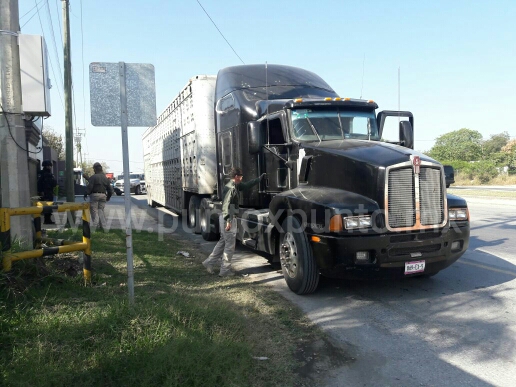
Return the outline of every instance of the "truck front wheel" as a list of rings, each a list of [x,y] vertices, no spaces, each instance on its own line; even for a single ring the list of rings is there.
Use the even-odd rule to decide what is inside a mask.
[[[289,215],[282,223],[283,232],[281,233],[279,249],[279,255],[283,274],[287,284],[290,289],[297,294],[309,294],[314,292],[318,285],[319,279],[319,275],[316,263],[306,235],[297,219]]]

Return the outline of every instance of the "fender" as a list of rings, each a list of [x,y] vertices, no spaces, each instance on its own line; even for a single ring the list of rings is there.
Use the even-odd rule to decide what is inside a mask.
[[[328,232],[329,221],[333,215],[339,214],[348,215],[359,215],[370,214],[376,211],[380,208],[377,202],[366,197],[352,192],[333,188],[305,186],[279,193],[273,198],[269,206],[270,217],[276,220],[277,222],[289,213],[293,213],[299,216],[303,226],[312,232]]]
[[[458,196],[451,194],[447,194],[448,209],[449,208],[466,208],[467,204],[466,200]]]

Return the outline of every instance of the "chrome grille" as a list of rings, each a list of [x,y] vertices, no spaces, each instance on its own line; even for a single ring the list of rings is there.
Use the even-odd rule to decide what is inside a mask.
[[[442,170],[439,166],[431,164],[421,165],[419,174],[415,175],[413,165],[405,163],[388,170],[386,189],[386,210],[388,227],[392,230],[429,228],[443,225],[447,220],[446,214],[447,210],[442,182]]]
[[[391,228],[410,227],[415,225],[415,192],[412,168],[403,168],[390,171],[388,178],[388,223]]]
[[[419,176],[420,205],[421,223],[423,225],[433,225],[442,223],[444,220],[444,207],[441,183],[442,180],[441,175],[441,170],[434,168],[421,168]]]

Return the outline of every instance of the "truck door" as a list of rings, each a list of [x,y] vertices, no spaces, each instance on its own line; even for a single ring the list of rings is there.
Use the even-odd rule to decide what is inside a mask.
[[[265,123],[266,127],[266,143],[263,150],[264,154],[263,161],[263,172],[267,173],[266,185],[266,190],[270,193],[280,192],[289,189],[289,169],[286,164],[286,160],[288,160],[288,154],[289,150],[285,140],[283,121],[281,115],[277,115],[271,118]]]
[[[222,188],[228,183],[229,179],[229,173],[234,164],[233,139],[232,131],[230,130],[219,134],[219,140],[220,152],[221,158],[219,162],[220,164],[219,176],[220,182],[221,195],[222,193]]]

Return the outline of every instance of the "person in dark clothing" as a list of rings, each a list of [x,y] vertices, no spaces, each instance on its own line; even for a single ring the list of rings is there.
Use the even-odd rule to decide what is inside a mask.
[[[104,213],[104,209],[107,201],[109,201],[113,193],[113,188],[104,173],[100,163],[96,162],[93,167],[95,174],[89,178],[86,192],[90,197],[90,204],[91,222],[94,230],[100,222],[101,227],[105,229],[107,225]]]
[[[43,201],[49,201],[53,202],[54,198],[54,190],[57,185],[57,182],[52,172],[52,162],[49,160],[44,160],[42,164],[43,169],[37,183],[37,187],[38,193]],[[56,224],[52,221],[51,214],[44,214],[44,224]]]
[[[220,239],[210,256],[202,263],[210,274],[215,274],[215,265],[221,263],[219,277],[234,276],[235,272],[232,269],[231,263],[235,248],[237,229],[237,223],[236,218],[239,212],[240,191],[246,190],[259,183],[267,175],[264,173],[259,177],[242,184],[243,173],[241,168],[232,168],[229,174],[231,180],[226,185],[223,190],[223,199],[222,212],[219,217],[220,233]]]

